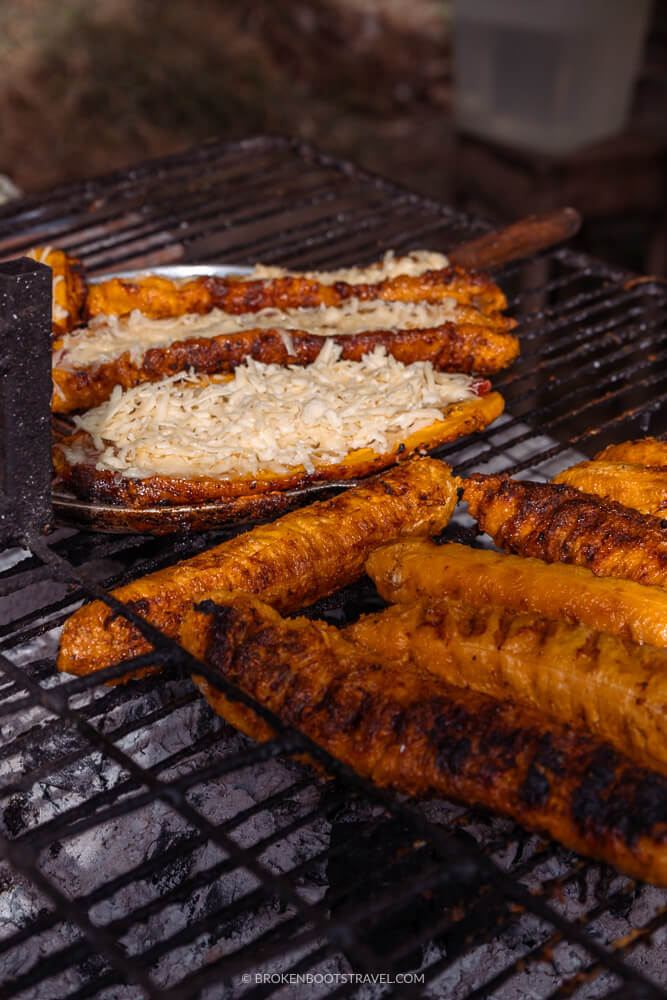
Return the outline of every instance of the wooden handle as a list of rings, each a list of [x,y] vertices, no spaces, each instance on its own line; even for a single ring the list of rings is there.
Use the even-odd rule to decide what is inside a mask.
[[[567,207],[529,216],[512,224],[456,247],[447,254],[451,263],[468,268],[485,269],[499,266],[519,258],[529,256],[568,239],[577,233],[581,225],[581,216],[575,208]]]

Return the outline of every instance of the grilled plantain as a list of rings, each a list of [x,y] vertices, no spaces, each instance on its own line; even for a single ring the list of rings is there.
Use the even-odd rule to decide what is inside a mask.
[[[96,406],[108,399],[115,385],[127,388],[147,382],[153,382],[189,370],[208,375],[231,372],[248,357],[266,364],[309,365],[318,357],[325,341],[323,336],[298,329],[281,327],[274,329],[251,329],[209,337],[189,336],[164,346],[152,347],[135,357],[129,349],[111,360],[100,360],[82,365],[77,364],[71,347],[88,331],[81,330],[68,339],[54,342],[54,387],[53,410],[58,414]],[[434,328],[412,329],[371,330],[336,335],[331,338],[341,349],[341,359],[358,361],[379,346],[404,364],[428,360],[439,371],[491,374],[510,364],[517,356],[519,349],[518,339],[505,330],[485,324],[483,315],[479,313],[479,322],[448,322]]]
[[[585,566],[598,576],[609,576],[662,586],[667,585],[667,529],[663,522],[615,503],[582,493],[567,486],[518,481],[503,475],[473,475],[464,482],[463,496],[472,515],[500,548],[511,553],[539,558],[547,562],[562,562]]]
[[[481,429],[497,418],[503,410],[504,400],[497,392],[446,406],[442,419],[409,433],[393,434],[388,438],[386,450],[381,453],[371,447],[355,449],[341,459],[318,463],[310,473],[302,465],[283,471],[264,470],[218,477],[195,475],[154,475],[132,478],[119,471],[98,468],[100,455],[91,436],[81,431],[54,443],[53,452],[54,469],[61,482],[81,498],[95,502],[120,503],[137,508],[166,504],[200,503],[221,500],[228,502],[236,498],[244,502],[249,496],[300,488],[312,483],[344,481],[376,472],[406,458],[420,449],[432,448]]]
[[[594,460],[575,465],[554,477],[553,482],[567,485],[586,493],[596,495],[608,500],[612,500],[646,514],[662,517],[667,509],[667,467],[652,467],[615,461]]]
[[[432,605],[412,604],[395,606],[364,618],[344,631],[346,637],[382,660],[393,658],[400,662],[412,662],[449,683],[530,706],[550,720],[583,728],[644,766],[667,773],[667,650],[634,644],[591,629],[531,614],[518,614],[493,605],[478,606],[443,600]]]
[[[183,616],[200,594],[223,586],[261,594],[267,602],[285,611],[294,611],[359,578],[367,555],[380,544],[402,536],[438,533],[448,522],[456,503],[458,482],[444,463],[424,458],[406,463],[381,476],[326,501],[316,503],[225,542],[197,556],[118,588],[112,594],[169,636],[176,637]],[[59,669],[79,674],[89,673],[151,649],[149,644],[126,620],[113,614],[103,602],[97,601],[80,609],[65,622],[58,661]]]
[[[312,308],[318,306],[338,306],[352,299],[361,301],[436,302],[448,299],[488,312],[499,311],[506,307],[506,299],[496,284],[487,275],[453,266],[416,274],[398,274],[373,283],[349,283],[341,280],[328,284],[303,275],[286,275],[282,277],[259,279],[235,277],[202,276],[185,282],[178,282],[156,275],[127,279],[115,278],[90,286],[86,302],[86,317],[90,318],[98,315],[127,315],[135,309],[152,318],[164,318],[191,313],[207,313],[216,307],[232,314],[258,311],[268,308]]]
[[[642,439],[610,445],[598,453],[594,457],[596,461],[621,462],[647,466],[667,466],[667,442],[650,437]]]
[[[87,288],[83,269],[78,259],[68,256],[64,251],[46,247],[28,250],[25,255],[50,267],[52,271],[53,293],[52,318],[54,337],[59,337],[69,332],[80,322],[85,301]]]
[[[546,724],[542,715],[526,707],[453,686],[409,661],[384,660],[348,642],[336,629],[314,621],[299,619],[286,621],[251,596],[213,593],[187,616],[179,635],[184,646],[288,724],[295,727],[363,777],[413,796],[446,796],[495,810],[530,828],[548,834],[569,847],[608,862],[636,877],[667,886],[667,781],[657,773],[638,767],[608,746],[579,731],[554,723]],[[260,740],[270,735],[270,727],[248,709],[219,693],[210,682],[195,678],[214,708],[249,735]]]
[[[641,585],[632,581],[596,576],[584,567],[556,563],[549,565],[538,559],[503,554],[488,550],[479,550],[455,543],[437,545],[425,539],[406,539],[380,548],[369,555],[365,568],[384,599],[391,603],[432,605],[446,598],[475,605],[494,604],[519,612],[529,612],[586,626],[638,643],[667,648],[667,592],[662,587]]]

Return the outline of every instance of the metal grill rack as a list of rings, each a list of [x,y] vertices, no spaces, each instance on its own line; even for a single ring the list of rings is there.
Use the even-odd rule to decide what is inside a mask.
[[[53,670],[58,628],[80,601],[101,597],[120,613],[132,615],[107,596],[109,587],[202,550],[239,528],[178,537],[102,536],[60,528],[48,537],[24,530],[21,547],[7,551],[0,568],[0,957],[0,997],[52,998],[430,996],[461,998],[667,998],[667,893],[640,885],[486,814],[444,802],[406,803],[370,787],[295,732],[281,729],[269,744],[253,745],[214,715],[188,679],[193,664],[180,648],[143,625],[165,668],[160,675],[112,687],[103,683],[128,671],[127,662],[91,677],[71,679]],[[21,200],[0,210],[0,255],[15,256],[36,243],[65,247],[95,271],[168,262],[278,262],[299,268],[374,260],[384,249],[448,248],[484,226],[288,140],[260,138],[232,145],[210,144],[187,154]],[[576,452],[588,455],[610,441],[667,431],[666,288],[660,281],[638,280],[564,249],[508,267],[497,276],[521,322],[522,357],[494,382],[506,398],[508,415],[500,425],[440,451],[460,471],[499,469],[544,479]],[[377,606],[379,599],[365,580],[312,609],[337,625]],[[305,750],[324,767],[320,774],[293,759]],[[450,531],[475,541],[464,517]]]

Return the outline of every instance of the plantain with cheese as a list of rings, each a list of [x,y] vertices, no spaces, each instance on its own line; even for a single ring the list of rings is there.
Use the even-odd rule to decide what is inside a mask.
[[[380,345],[401,362],[430,361],[439,370],[488,375],[511,363],[519,352],[518,340],[509,332],[517,323],[502,313],[506,299],[489,278],[448,268],[447,257],[428,251],[417,251],[399,258],[390,253],[374,265],[328,272],[291,272],[258,264],[249,276],[203,277],[184,282],[155,275],[139,276],[131,280],[115,279],[91,286],[87,298],[88,323],[56,340],[53,353],[54,411],[60,413],[96,406],[108,399],[115,385],[127,388],[192,370],[202,374],[229,373],[248,356],[264,363],[309,364],[316,359],[327,338],[333,338],[346,360],[357,360]]]
[[[61,479],[81,497],[144,506],[167,502],[212,500],[291,488],[315,481],[349,479],[379,470],[421,448],[433,447],[485,426],[502,413],[503,399],[498,393],[482,394],[489,385],[468,375],[437,372],[428,361],[404,366],[379,347],[358,362],[341,360],[339,347],[328,340],[314,363],[306,368],[264,364],[248,359],[228,378],[177,377],[127,390],[116,388],[108,402],[76,418],[77,433],[54,446],[54,465]]]
[[[437,370],[489,375],[510,364],[519,353],[518,339],[509,332],[513,322],[500,314],[488,316],[472,308],[447,301],[442,303],[346,302],[343,306],[280,310],[271,308],[255,313],[232,315],[216,309],[204,315],[192,314],[166,319],[149,319],[136,310],[126,317],[100,316],[53,343],[53,412],[64,413],[95,406],[107,400],[116,385],[127,388],[191,370],[204,374],[230,373],[248,357],[264,363],[303,365],[313,363],[329,338],[340,348],[342,359],[356,361],[380,346],[400,362],[430,361]]]

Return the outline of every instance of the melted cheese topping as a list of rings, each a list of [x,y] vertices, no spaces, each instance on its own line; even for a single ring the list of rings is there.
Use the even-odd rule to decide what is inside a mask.
[[[338,307],[293,308],[283,310],[271,307],[255,313],[229,314],[217,308],[204,315],[190,314],[168,319],[149,319],[137,310],[125,317],[97,316],[86,327],[64,336],[53,358],[54,367],[69,370],[94,366],[117,359],[127,351],[132,361],[138,364],[145,352],[152,348],[164,348],[176,342],[194,338],[210,338],[237,333],[250,329],[276,329],[280,331],[289,353],[294,349],[287,330],[294,329],[323,337],[367,331],[428,328],[437,327],[456,318],[458,305],[452,298],[435,304],[371,301],[361,302],[353,298]]]
[[[394,251],[388,251],[381,260],[365,267],[355,267],[343,268],[331,271],[313,271],[305,272],[293,271],[279,267],[257,264],[248,277],[254,279],[265,279],[289,276],[300,276],[315,280],[323,284],[332,284],[339,281],[355,284],[362,283],[374,283],[400,275],[417,276],[429,270],[438,270],[446,268],[449,262],[446,256],[438,252],[423,250],[416,250],[396,258]]]
[[[340,348],[328,340],[314,363],[304,368],[267,365],[249,359],[227,380],[182,375],[123,391],[117,385],[109,401],[75,419],[77,426],[89,433],[98,452],[97,469],[117,472],[134,479],[156,475],[186,478],[207,477],[225,479],[267,471],[279,474],[301,466],[311,473],[317,466],[337,462],[356,449],[367,448],[385,454],[411,433],[442,419],[448,405],[475,397],[472,376],[438,373],[428,361],[404,366],[379,347],[360,362],[340,361]],[[71,448],[65,450],[69,462],[85,460],[81,451]]]

